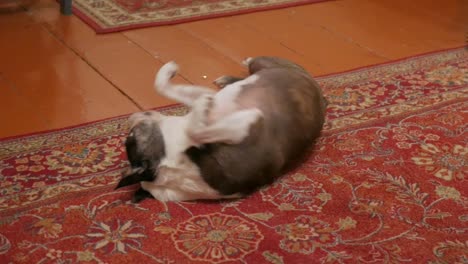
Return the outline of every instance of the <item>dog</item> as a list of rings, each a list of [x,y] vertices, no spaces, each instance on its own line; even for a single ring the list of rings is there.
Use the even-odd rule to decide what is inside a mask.
[[[132,114],[129,119],[130,131],[125,143],[127,154],[131,168],[121,180],[116,188],[139,183],[142,187],[134,194],[133,201],[138,202],[150,196],[162,201],[180,201],[240,198],[249,195],[262,187],[272,183],[306,155],[320,135],[324,122],[327,103],[318,84],[304,68],[290,61],[275,57],[256,57],[247,59],[242,63],[249,69],[249,75],[245,78],[226,76],[219,77],[213,82],[221,89],[217,92],[210,88],[183,84],[173,84],[171,80],[179,70],[176,62],[170,62],[162,66],[156,75],[155,86],[157,92],[166,97],[182,103],[190,108],[190,112],[184,116],[166,116],[156,111],[149,111]]]

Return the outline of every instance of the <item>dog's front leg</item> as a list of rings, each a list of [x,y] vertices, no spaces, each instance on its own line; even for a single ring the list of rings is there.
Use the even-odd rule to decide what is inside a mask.
[[[249,135],[250,127],[261,119],[263,115],[261,111],[255,107],[251,109],[241,110],[233,113],[211,124],[205,125],[206,126],[201,125],[190,127],[187,132],[190,138],[199,144],[215,143],[219,142],[231,144],[236,144],[241,142]]]
[[[198,131],[204,128],[209,125],[210,121],[210,112],[214,105],[214,96],[212,95],[205,94],[196,99],[193,104],[192,109],[189,115],[189,123],[187,127],[187,133],[190,138],[192,131]]]
[[[154,85],[157,92],[162,95],[168,98],[175,100],[188,106],[193,106],[196,99],[203,95],[210,94],[212,95],[216,93],[214,90],[204,87],[200,86],[180,84],[172,84],[171,80],[176,74],[178,70],[178,65],[174,62],[169,62],[161,67],[156,76]]]

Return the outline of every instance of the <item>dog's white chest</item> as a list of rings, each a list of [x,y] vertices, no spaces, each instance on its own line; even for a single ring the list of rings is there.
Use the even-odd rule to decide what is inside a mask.
[[[192,143],[186,132],[188,124],[187,118],[183,117],[172,116],[167,118],[160,124],[160,128],[163,135],[165,148],[165,155],[167,159],[176,161],[181,154],[185,152],[185,151]]]

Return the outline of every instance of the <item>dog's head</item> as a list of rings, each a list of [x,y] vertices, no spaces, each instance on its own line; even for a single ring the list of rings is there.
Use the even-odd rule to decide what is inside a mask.
[[[126,152],[131,168],[120,181],[116,188],[120,188],[126,186],[135,184],[144,181],[153,181],[157,175],[157,169],[161,160],[165,155],[165,148],[163,135],[159,126],[159,121],[164,117],[156,111],[149,111],[133,114],[129,119],[130,131],[125,142]]]

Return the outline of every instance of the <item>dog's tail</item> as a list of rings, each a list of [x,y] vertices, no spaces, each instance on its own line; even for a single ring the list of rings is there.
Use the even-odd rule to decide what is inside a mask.
[[[168,88],[171,86],[170,80],[175,76],[178,71],[179,67],[178,66],[174,61],[170,61],[161,67],[159,71],[157,72],[154,84],[156,91],[159,92]]]

